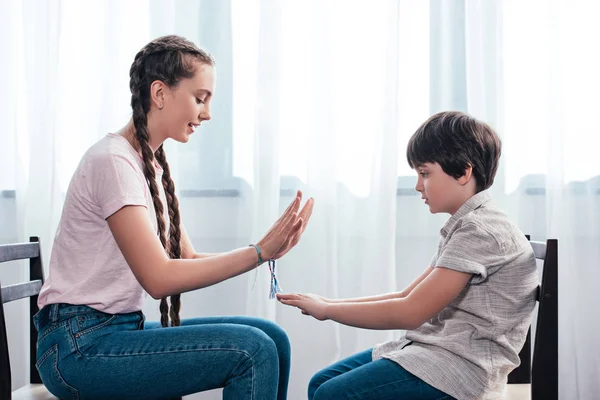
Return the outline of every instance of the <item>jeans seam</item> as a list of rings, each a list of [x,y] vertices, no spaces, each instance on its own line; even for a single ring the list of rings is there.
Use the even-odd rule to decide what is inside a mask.
[[[54,324],[48,328],[42,331],[42,332],[38,337],[38,341],[42,340],[43,339],[56,330],[62,327],[64,327],[68,325],[68,321],[69,320],[58,323],[59,324]]]
[[[252,378],[251,383],[252,381],[251,388],[250,400],[253,400],[254,396],[254,361],[252,364],[251,370]]]
[[[164,354],[189,352],[202,351],[213,351],[217,350],[222,351],[231,351],[244,354],[252,359],[252,356],[247,352],[243,350],[224,348],[214,348],[206,349],[199,348],[195,349],[168,350],[149,352],[138,353],[116,354],[100,354],[88,355],[80,353],[82,357],[88,358],[103,357],[119,357],[140,356],[149,355]]]
[[[41,367],[45,360],[53,353],[57,351],[57,346],[56,344],[53,346],[44,353],[37,361],[35,365],[36,365],[36,369],[37,368]]]
[[[414,378],[405,378],[407,379],[398,380],[380,385],[373,388],[369,388],[368,390],[364,390],[356,394],[350,394],[349,400],[350,399],[355,398],[355,399],[359,399],[363,394],[368,392],[374,390],[390,385],[397,383],[406,381],[410,380],[414,380]]]
[[[81,331],[74,334],[74,338],[78,338],[87,334],[95,331],[104,327],[115,319],[117,315],[113,315],[112,317],[100,324],[90,328]]]
[[[65,386],[73,395],[75,400],[79,400],[78,390],[73,387],[66,382],[59,371],[57,363],[58,363],[58,345],[54,345],[53,347],[55,351],[56,356],[53,365],[54,370],[56,374],[56,375],[59,379]]]

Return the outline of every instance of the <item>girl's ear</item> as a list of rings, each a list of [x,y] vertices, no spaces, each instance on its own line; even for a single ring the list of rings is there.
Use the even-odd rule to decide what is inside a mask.
[[[151,105],[161,110],[164,106],[164,98],[166,86],[163,82],[159,80],[155,80],[150,87],[150,91]]]
[[[457,179],[457,180],[459,184],[464,186],[465,185],[469,182],[472,176],[472,172],[473,170],[472,165],[469,164],[465,170],[463,175]]]

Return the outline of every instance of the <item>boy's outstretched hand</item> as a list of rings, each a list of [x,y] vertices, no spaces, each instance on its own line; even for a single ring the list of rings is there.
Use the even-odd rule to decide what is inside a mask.
[[[329,319],[327,315],[327,309],[330,303],[326,302],[322,297],[312,294],[300,294],[294,293],[282,294],[277,294],[277,299],[283,304],[299,308],[303,314],[312,316],[321,321]]]

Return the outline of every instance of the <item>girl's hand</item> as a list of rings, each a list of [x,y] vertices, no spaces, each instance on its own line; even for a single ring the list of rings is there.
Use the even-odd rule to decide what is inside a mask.
[[[282,246],[272,258],[277,259],[281,258],[299,242],[302,235],[312,214],[313,209],[314,205],[314,198],[309,198],[300,212],[298,216],[298,221],[299,219],[301,225],[296,232],[288,236],[288,237]]]
[[[273,224],[269,230],[257,244],[261,251],[262,260],[267,260],[273,258],[280,249],[286,242],[290,236],[296,235],[302,227],[302,220],[298,218],[298,211],[302,197],[302,193],[298,190],[297,195],[277,221]]]
[[[321,321],[328,319],[327,310],[331,303],[325,301],[319,296],[312,294],[299,294],[293,293],[285,294],[277,294],[277,298],[281,303],[299,308],[303,314],[312,316]]]
[[[256,244],[261,250],[262,260],[276,259],[281,257],[297,244],[306,226],[306,222],[311,217],[314,200],[311,198],[307,201],[299,215],[298,212],[302,197],[302,192],[298,191],[295,198],[277,221],[271,227],[262,239]]]

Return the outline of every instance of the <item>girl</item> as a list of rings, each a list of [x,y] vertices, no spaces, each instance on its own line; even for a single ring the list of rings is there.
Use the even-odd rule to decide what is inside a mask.
[[[501,151],[501,143],[495,132],[487,125],[461,112],[443,112],[433,116],[421,126],[409,141],[407,155],[409,165],[418,171],[417,189],[432,213],[447,213],[452,215],[440,232],[439,246],[428,268],[404,291],[365,298],[334,300],[315,295],[293,294],[278,294],[280,302],[296,307],[320,320],[330,319],[347,325],[370,329],[407,329],[406,335],[401,339],[380,345],[341,361],[317,373],[311,380],[308,391],[310,399],[408,399],[417,400],[450,399],[483,400],[500,398],[510,371],[520,364],[518,354],[525,340],[534,306],[538,282],[536,264],[532,249],[522,232],[493,204],[489,190],[494,180]]]
[[[40,293],[35,323],[38,331],[37,368],[46,387],[60,399],[165,399],[222,387],[224,399],[285,399],[290,369],[290,346],[286,334],[276,325],[268,321],[249,317],[216,317],[179,320],[180,293],[212,285],[250,270],[267,260],[280,258],[298,243],[312,212],[313,200],[309,199],[300,212],[301,192],[263,238],[254,245],[220,254],[197,254],[180,220],[179,206],[163,146],[166,138],[185,143],[201,123],[210,119],[210,103],[215,87],[215,69],[212,57],[189,41],[177,36],[166,36],[150,42],[136,56],[130,70],[132,120],[117,133],[107,135],[89,149],[83,157],[70,183],[51,255],[49,276]],[[141,311],[145,293],[160,300],[161,323],[146,323]]]

